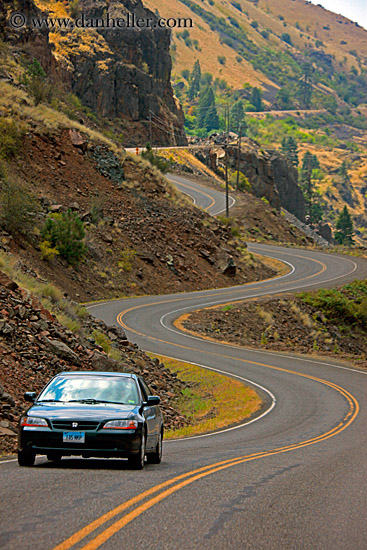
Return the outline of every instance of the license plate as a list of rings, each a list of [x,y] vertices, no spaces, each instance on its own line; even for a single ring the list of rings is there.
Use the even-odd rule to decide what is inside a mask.
[[[63,442],[72,443],[85,443],[85,432],[78,432],[72,431],[74,432],[63,432]]]

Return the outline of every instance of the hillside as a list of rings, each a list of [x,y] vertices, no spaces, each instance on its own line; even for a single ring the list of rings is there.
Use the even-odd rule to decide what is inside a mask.
[[[15,54],[28,57],[29,61],[35,59],[41,64],[41,71],[36,76],[42,76],[46,73],[48,86],[37,86],[36,92],[40,98],[56,103],[60,101],[60,95],[69,95],[69,102],[78,104],[89,118],[125,145],[129,145],[129,139],[134,136],[133,146],[136,139],[146,142],[149,138],[149,126],[147,122],[151,111],[160,117],[170,132],[160,132],[160,140],[166,144],[186,143],[183,127],[183,113],[173,94],[170,80],[171,70],[171,59],[169,51],[170,39],[170,29],[150,29],[143,31],[130,29],[78,28],[76,23],[82,14],[85,20],[96,21],[105,17],[107,5],[111,19],[131,17],[132,13],[143,19],[156,19],[155,15],[144,7],[141,0],[112,0],[107,3],[90,0],[81,0],[61,2],[56,0],[28,0],[22,4],[13,0],[7,0],[0,5],[0,38],[11,44]],[[9,19],[12,13],[21,10],[28,24],[21,28],[13,28]],[[36,28],[30,24],[35,19],[42,21],[47,17],[55,23],[49,28],[46,24]],[[68,26],[60,28],[54,21],[62,22],[68,20]],[[5,70],[1,77],[10,77]]]
[[[181,30],[174,30],[174,72],[177,76],[184,69],[191,69],[196,59],[200,59],[203,72],[211,72],[214,78],[225,79],[230,86],[241,88],[246,81],[253,86],[271,87],[278,88],[280,84],[277,76],[282,73],[291,77],[297,76],[297,65],[302,61],[301,56],[309,55],[317,67],[326,72],[326,65],[334,64],[349,70],[354,66],[361,68],[366,67],[367,59],[367,31],[348,19],[303,0],[261,0],[254,2],[246,0],[230,1],[164,0],[146,0],[145,4],[152,10],[157,9],[162,17],[173,16],[193,19],[193,27],[189,31],[189,39],[182,39]],[[284,40],[284,32],[289,35],[291,44]],[[226,56],[225,64],[218,61],[219,56]],[[267,53],[268,64],[265,59],[264,53]]]
[[[358,242],[365,244],[367,228],[366,202],[367,162],[366,150],[367,138],[367,31],[352,21],[303,0],[250,1],[178,0],[174,2],[146,0],[151,9],[157,8],[162,16],[167,17],[173,13],[193,21],[193,27],[174,29],[171,49],[173,61],[172,81],[175,92],[182,103],[185,114],[185,130],[190,135],[202,138],[218,130],[225,132],[227,107],[229,112],[229,129],[237,134],[241,122],[242,133],[259,143],[260,148],[281,151],[283,139],[294,138],[298,151],[299,180],[305,154],[316,155],[319,168],[312,175],[313,194],[319,214],[334,227],[340,212],[346,204],[353,217]]]

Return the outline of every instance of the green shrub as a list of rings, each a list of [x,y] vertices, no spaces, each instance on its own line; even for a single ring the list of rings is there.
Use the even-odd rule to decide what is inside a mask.
[[[168,172],[170,168],[171,164],[170,161],[167,160],[155,154],[154,153],[151,147],[151,146],[149,142],[146,146],[146,150],[142,152],[141,156],[145,159],[147,160],[154,166],[164,174]]]
[[[84,225],[76,213],[72,212],[70,209],[65,213],[61,213],[51,214],[46,220],[41,233],[42,238],[50,243],[50,246],[56,248],[61,256],[71,265],[76,266],[82,260],[85,255],[87,250],[84,241],[85,234]]]
[[[10,234],[18,234],[29,235],[33,233],[36,218],[39,211],[39,205],[37,200],[24,186],[17,182],[8,180],[4,175],[1,182],[0,203],[0,225],[6,229]]]
[[[94,330],[92,333],[93,338],[94,338],[97,345],[101,346],[104,352],[108,354],[110,354],[109,353],[111,349],[111,342],[107,336],[102,332],[98,330]]]

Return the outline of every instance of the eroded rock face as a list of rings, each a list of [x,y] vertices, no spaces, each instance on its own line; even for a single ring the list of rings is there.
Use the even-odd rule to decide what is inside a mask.
[[[305,201],[301,190],[298,184],[298,175],[297,170],[289,165],[284,157],[275,152],[260,150],[260,147],[253,141],[248,139],[243,145],[240,154],[239,170],[245,175],[249,182],[251,187],[249,192],[259,198],[264,198],[269,201],[270,205],[279,210],[281,206],[293,214],[299,219],[304,221],[305,217]],[[202,162],[215,169],[216,165],[216,160],[218,156],[221,165],[223,166],[224,158],[223,148],[216,148],[214,147],[200,153]],[[232,145],[227,148],[228,154],[228,162],[230,167],[233,171],[237,171],[237,165],[238,151],[237,146]]]
[[[124,146],[132,145],[149,140],[150,131],[149,116],[153,116],[153,138],[156,143],[176,145],[186,144],[186,137],[183,130],[184,120],[183,112],[173,93],[170,81],[171,71],[171,60],[169,50],[171,35],[170,29],[150,28],[113,28],[112,23],[110,28],[69,28],[50,33],[47,28],[36,30],[27,27],[19,31],[12,30],[7,24],[4,38],[17,45],[24,44],[29,54],[38,59],[45,70],[57,80],[61,80],[65,91],[71,91],[79,97],[84,105],[99,115],[110,119],[121,128]],[[140,0],[84,0],[79,0],[79,16],[75,20],[86,26],[88,20],[103,19],[107,26],[107,9],[110,20],[130,17],[157,20],[157,16],[143,6]],[[32,17],[55,17],[51,2],[47,11],[41,12],[32,0],[26,0],[21,8],[30,22]],[[18,6],[16,0],[7,0],[5,9],[0,10],[0,22]],[[65,15],[70,18],[70,13],[65,5]]]
[[[102,36],[105,44],[100,43],[100,47],[82,55],[78,52],[70,57],[75,70],[72,85],[73,90],[82,100],[87,105],[100,114],[107,117],[128,116],[135,120],[147,120],[150,111],[160,116],[170,112],[179,128],[183,122],[182,111],[176,107],[170,82],[171,62],[169,51],[171,32],[167,29],[128,29],[114,28],[104,29],[100,28],[96,31]],[[111,19],[126,18],[128,14],[134,14],[138,18],[158,20],[154,13],[144,7],[140,0],[112,0],[109,4],[108,12]],[[106,18],[106,1],[82,0],[79,3],[81,12],[88,18]]]

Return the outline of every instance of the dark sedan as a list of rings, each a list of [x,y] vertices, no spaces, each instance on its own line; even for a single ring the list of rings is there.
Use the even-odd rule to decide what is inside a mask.
[[[160,397],[153,396],[142,378],[133,374],[104,372],[65,372],[57,375],[48,383],[36,399],[36,392],[27,392],[24,397],[33,404],[21,418],[19,425],[18,463],[22,466],[33,466],[37,454],[45,454],[49,460],[59,460],[63,456],[79,455],[86,458],[92,457],[119,457],[128,458],[130,466],[135,469],[143,469],[145,456],[148,462],[158,464],[162,460],[163,417],[159,407]]]

